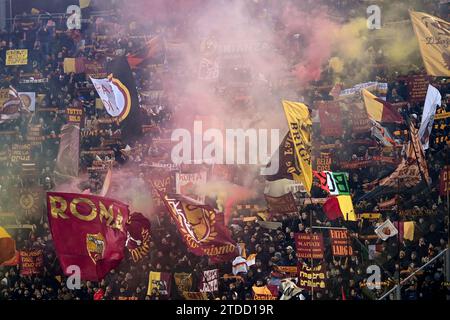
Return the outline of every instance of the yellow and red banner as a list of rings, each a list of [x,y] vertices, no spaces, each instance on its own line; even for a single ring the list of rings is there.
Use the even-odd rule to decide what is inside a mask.
[[[1,264],[13,258],[15,254],[15,242],[9,234],[4,228],[0,226],[0,264]]]

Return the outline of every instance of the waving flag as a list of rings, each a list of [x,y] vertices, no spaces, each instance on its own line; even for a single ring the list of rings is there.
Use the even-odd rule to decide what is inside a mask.
[[[385,241],[389,238],[394,236],[398,234],[398,231],[392,222],[388,219],[380,225],[375,229],[375,232],[381,240]]]
[[[330,196],[324,204],[323,209],[329,220],[334,220],[343,217],[347,221],[357,221],[357,217],[354,210],[352,199],[350,195],[341,195],[339,196]]]
[[[7,261],[11,259],[15,256],[15,242],[12,238],[3,227],[0,226],[0,264]]]
[[[419,130],[419,136],[424,150],[427,150],[429,146],[429,140],[434,121],[434,117],[436,112],[436,108],[441,105],[441,100],[442,98],[440,92],[436,88],[429,84],[428,87],[422,116],[421,123]]]
[[[190,252],[198,256],[208,256],[212,262],[221,262],[230,261],[238,255],[238,251],[236,243],[231,237],[227,228],[225,227],[223,214],[215,211],[212,207],[199,203],[194,200],[178,194],[165,194],[159,193],[170,215],[175,222],[182,237]]]
[[[350,190],[348,182],[348,173],[344,172],[339,172],[323,171],[321,172],[313,171],[315,177],[319,179],[321,188],[326,191],[331,195],[350,195]]]
[[[450,76],[450,48],[448,45],[448,39],[450,32],[450,23],[446,21],[426,13],[410,11],[410,16],[419,45],[420,50],[426,70],[429,75],[446,77]]]
[[[73,265],[79,266],[81,270],[81,277],[83,280],[100,281],[111,270],[118,266],[124,255],[124,250],[127,237],[127,224],[129,213],[128,206],[118,201],[93,195],[67,193],[47,192],[48,219],[56,250],[63,272],[67,275],[72,274],[66,271],[68,266]]]
[[[312,186],[313,175],[312,171],[311,154],[311,142],[312,122],[310,117],[310,113],[307,106],[302,103],[283,100],[282,102],[294,146],[295,154],[297,160],[301,171],[299,175],[293,174],[295,180],[301,182],[305,187],[307,192],[310,193]]]
[[[365,107],[370,119],[374,120],[378,122],[397,123],[402,123],[403,121],[401,116],[395,109],[391,104],[377,97],[365,89],[362,89],[362,94],[364,99]]]

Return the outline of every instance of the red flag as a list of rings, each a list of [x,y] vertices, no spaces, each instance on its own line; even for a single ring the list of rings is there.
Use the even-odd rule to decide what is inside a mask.
[[[135,212],[130,215],[130,216],[127,228],[127,239],[126,246],[131,255],[133,262],[137,262],[141,260],[149,253],[150,249],[150,240],[151,242],[150,229],[151,225],[149,220],[144,216],[141,213]]]
[[[81,270],[81,278],[84,280],[99,281],[111,270],[115,268],[123,258],[126,239],[126,221],[128,221],[129,211],[128,206],[118,201],[102,197],[91,195],[69,193],[47,192],[47,199],[48,217],[57,254],[64,273],[69,276],[71,274],[66,272],[68,266],[73,265],[79,266]]]
[[[199,256],[209,256],[211,263],[230,261],[238,255],[237,245],[230,235],[223,222],[222,214],[215,211],[212,207],[198,203],[193,200],[178,194],[169,194],[163,195],[161,192],[160,195],[165,204],[170,215],[175,222],[190,252]]]
[[[323,209],[329,220],[332,221],[337,219],[343,216],[340,207],[337,197],[332,196],[334,197],[329,197],[323,206]]]

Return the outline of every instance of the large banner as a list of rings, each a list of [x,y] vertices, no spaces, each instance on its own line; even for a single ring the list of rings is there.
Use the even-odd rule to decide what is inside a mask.
[[[193,277],[191,273],[187,273],[183,272],[181,273],[174,273],[174,279],[175,285],[179,293],[180,294],[181,294],[186,291],[188,291],[188,292],[192,289],[193,283]]]
[[[201,279],[200,288],[200,292],[217,292],[219,289],[218,285],[219,275],[219,271],[218,269],[214,269],[212,270],[207,270],[203,271],[203,274]]]
[[[323,238],[322,234],[299,233],[295,233],[295,241],[297,253],[298,258],[309,259],[323,259],[324,255],[324,245]]]
[[[18,49],[16,50],[7,50],[6,53],[6,61],[5,65],[7,66],[24,65],[28,64],[28,49]]]
[[[127,238],[126,223],[129,217],[129,211],[128,206],[116,200],[92,195],[68,193],[47,192],[47,206],[49,223],[56,250],[63,272],[67,275],[72,274],[66,271],[69,265],[78,265],[81,270],[81,278],[85,280],[100,281],[111,270],[118,266],[124,255],[124,250]]]
[[[27,162],[31,161],[31,144],[29,143],[13,143],[11,149],[11,162],[14,163],[18,163]]]
[[[424,102],[430,80],[430,77],[426,75],[412,75],[405,78],[407,87],[408,95],[408,101],[412,103]]]
[[[43,267],[43,261],[44,263],[43,253],[42,249],[36,249],[34,250],[26,250],[20,251],[20,274],[23,276],[28,276],[42,273]]]
[[[316,158],[316,170],[320,172],[321,171],[329,171],[331,170],[332,158],[332,153],[330,153],[320,152],[320,156]]]
[[[71,124],[65,124],[61,129],[61,137],[60,142],[59,149],[56,161],[56,170],[59,174],[71,176],[78,176],[79,166],[79,161],[80,155],[79,150],[80,130],[79,126]]]
[[[36,101],[36,93],[34,92],[18,92],[20,100],[21,100],[23,107],[29,111],[35,111]]]
[[[434,76],[438,76],[446,77],[450,76],[450,64],[449,66],[450,49],[448,45],[448,41],[450,30],[450,23],[437,17],[421,12],[410,11],[411,20],[416,34],[424,64],[428,74]]]
[[[199,196],[195,194],[195,189],[197,185],[201,184],[205,184],[207,180],[207,171],[195,173],[176,173],[176,193],[189,197],[200,202],[204,203],[205,197],[203,196]]]
[[[450,193],[450,166],[446,165],[441,171],[440,176],[440,189],[439,187],[440,192],[440,196],[446,196],[449,191]]]
[[[288,101],[284,100],[282,103],[288,124],[291,137],[293,141],[296,158],[298,162],[301,171],[300,175],[293,175],[295,180],[301,182],[305,187],[308,193],[310,193],[312,186],[313,175],[312,174],[311,151],[311,144],[312,122],[310,117],[310,113],[307,106],[302,103]]]
[[[348,173],[344,172],[332,172],[328,171],[318,172],[314,171],[314,175],[319,179],[321,188],[326,191],[331,195],[350,195],[350,190],[348,182]]]
[[[321,135],[327,137],[338,137],[343,134],[343,130],[341,114],[341,110],[339,104],[335,101],[321,101],[317,103],[318,105],[320,121],[320,125]]]
[[[208,256],[212,262],[228,262],[235,258],[238,254],[237,246],[235,242],[231,237],[228,230],[224,224],[223,214],[215,211],[212,207],[200,204],[178,194],[164,194],[160,193],[170,215],[176,224],[181,235],[190,252],[199,256]]]
[[[352,256],[353,252],[352,246],[351,244],[351,240],[349,236],[348,230],[334,229],[330,229],[330,235],[332,251],[333,256],[337,257],[340,256]]]
[[[371,127],[372,126],[364,105],[363,103],[352,103],[349,109],[350,114],[350,118],[352,125],[352,132],[355,133],[365,133],[370,131]]]
[[[158,192],[159,191],[165,194],[168,193],[174,193],[176,185],[175,184],[175,173],[168,170],[157,169],[159,170],[152,170],[151,177],[152,178],[148,180],[151,186],[151,193],[153,208],[157,213],[161,212],[165,208],[164,203],[161,198]]]
[[[297,212],[297,207],[295,203],[295,200],[291,192],[290,192],[278,197],[273,197],[266,194],[264,196],[267,203],[268,209],[268,211],[272,214],[277,214],[290,213]]]
[[[151,225],[149,220],[140,213],[135,212],[130,215],[128,223],[127,232],[127,239],[126,246],[130,254],[132,259],[135,263],[140,261],[147,256],[150,250],[150,243],[151,239],[150,230]]]
[[[299,276],[298,287],[303,288],[307,290],[311,290],[311,287],[315,289],[325,289],[325,284],[326,274],[325,267],[321,264],[310,268],[307,264],[302,264],[299,268]]]
[[[172,281],[170,273],[160,272],[153,272],[152,270],[149,274],[148,287],[147,295],[152,296],[150,295],[155,295],[167,298],[170,296],[171,290]]]

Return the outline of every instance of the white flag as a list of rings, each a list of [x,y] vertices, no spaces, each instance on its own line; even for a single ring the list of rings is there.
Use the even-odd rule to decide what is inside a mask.
[[[379,236],[378,237],[384,241],[393,236],[397,235],[398,233],[398,231],[389,219],[387,219],[387,220],[375,229],[375,233]]]
[[[428,149],[429,145],[429,139],[434,121],[435,114],[437,105],[441,106],[441,94],[436,88],[429,84],[427,91],[423,112],[422,116],[421,123],[419,130],[419,136],[423,146],[424,150]]]
[[[128,115],[130,111],[131,107],[131,100],[129,90],[117,79],[111,76],[107,78],[95,79],[91,77],[90,78],[108,114],[113,117],[117,117],[119,121],[124,120]]]
[[[239,256],[235,258],[232,263],[232,271],[234,275],[236,275],[240,273],[247,273],[248,269],[247,264],[247,260],[240,256]]]

